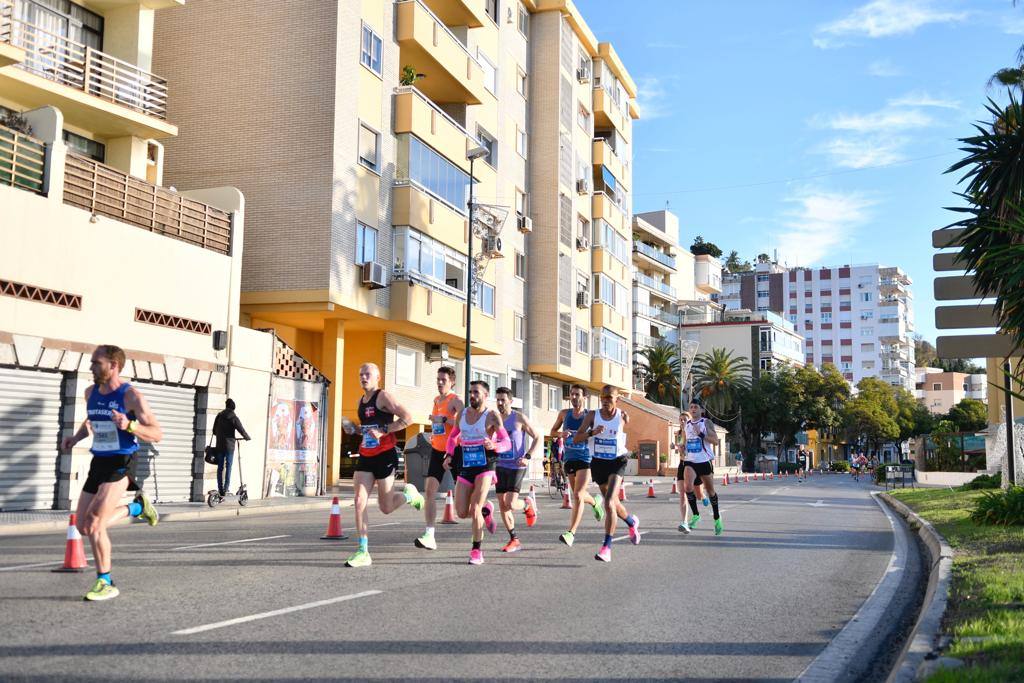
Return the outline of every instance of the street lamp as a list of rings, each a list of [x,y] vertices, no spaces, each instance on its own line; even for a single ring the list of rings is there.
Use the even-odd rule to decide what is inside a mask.
[[[489,149],[482,146],[476,146],[467,151],[467,158],[470,164],[470,178],[468,208],[469,229],[468,236],[467,263],[467,280],[466,303],[467,307],[466,322],[464,384],[464,400],[468,406],[471,377],[471,326],[473,302],[474,275],[473,246],[475,213],[474,192],[474,177],[473,170],[475,161],[488,155]]]

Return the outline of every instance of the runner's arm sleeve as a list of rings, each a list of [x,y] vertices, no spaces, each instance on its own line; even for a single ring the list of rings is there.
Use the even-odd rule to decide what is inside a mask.
[[[449,436],[446,445],[446,454],[450,456],[454,454],[455,449],[458,443],[458,437],[461,432],[459,425],[456,423]]]
[[[509,452],[512,448],[511,438],[503,425],[498,427],[495,434],[496,438],[495,443],[495,452],[500,453]]]

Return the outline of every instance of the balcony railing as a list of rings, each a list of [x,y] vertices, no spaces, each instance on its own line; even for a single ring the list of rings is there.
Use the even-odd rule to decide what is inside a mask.
[[[655,290],[669,297],[674,300],[676,297],[676,292],[675,288],[668,285],[642,273],[638,272],[634,272],[634,280],[640,284]]]
[[[182,196],[165,188],[153,185],[88,158],[68,153],[65,169],[64,202],[95,214],[112,218],[225,255],[230,253],[232,219],[230,213]]]
[[[157,118],[166,120],[167,85],[166,80],[126,62],[88,46],[14,18],[13,3],[8,0],[0,0],[0,40],[25,50],[26,58],[16,66],[44,78]]]
[[[655,347],[663,343],[667,343],[666,339],[640,333],[636,333],[634,336],[634,347],[640,349],[650,347]]]
[[[45,146],[43,142],[25,134],[0,126],[0,185],[7,185],[29,191],[42,194],[45,163]]]
[[[670,325],[677,326],[680,322],[680,316],[677,314],[669,313],[658,307],[652,306],[642,303],[634,302],[634,313],[645,316],[652,319],[658,320]]]
[[[448,27],[422,0],[395,0],[395,5],[404,5],[408,3],[413,3],[422,9],[434,22],[436,27],[448,35],[472,62],[480,66],[478,60],[470,51],[466,44],[454,33]]]
[[[668,267],[676,269],[676,260],[674,256],[665,253],[643,242],[635,241],[633,244],[633,250],[643,254]]]

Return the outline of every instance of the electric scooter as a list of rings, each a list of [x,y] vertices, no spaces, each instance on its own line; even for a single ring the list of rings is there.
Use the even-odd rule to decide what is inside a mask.
[[[240,506],[246,506],[248,502],[248,497],[247,488],[244,483],[240,444],[236,440],[236,444],[238,459],[237,466],[240,485],[235,496]],[[207,503],[209,507],[214,508],[232,494],[229,492],[222,496],[218,490],[214,489],[209,492],[207,496]]]

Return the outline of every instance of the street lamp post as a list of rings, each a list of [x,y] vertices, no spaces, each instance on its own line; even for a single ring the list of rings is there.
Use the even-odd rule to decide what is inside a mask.
[[[468,218],[469,224],[467,258],[466,324],[464,382],[464,400],[468,405],[471,379],[471,329],[475,265],[473,258],[473,247],[475,212],[474,191],[474,163],[476,159],[484,157],[489,153],[488,149],[482,146],[477,146],[467,151],[467,158],[470,164],[470,177],[468,207]]]

